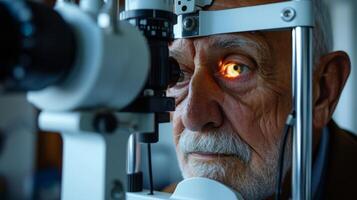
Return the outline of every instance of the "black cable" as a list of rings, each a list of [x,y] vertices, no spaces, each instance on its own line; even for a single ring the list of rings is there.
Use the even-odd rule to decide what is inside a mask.
[[[148,160],[149,176],[149,181],[150,191],[149,195],[153,195],[154,194],[153,191],[153,178],[152,169],[151,154],[151,144],[149,143],[147,144]]]
[[[292,128],[293,124],[293,119],[295,119],[295,112],[293,111],[289,114],[288,118],[284,127],[283,134],[283,138],[280,151],[279,160],[279,167],[277,177],[276,190],[275,188],[276,193],[275,194],[275,198],[276,200],[280,200],[281,192],[281,188],[283,172],[284,164],[285,149],[287,141],[288,136],[291,128]]]

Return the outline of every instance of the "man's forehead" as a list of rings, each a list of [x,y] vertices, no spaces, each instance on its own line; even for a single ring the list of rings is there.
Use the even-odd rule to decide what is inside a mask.
[[[251,6],[264,4],[281,2],[287,0],[214,0],[214,2],[212,6],[211,6],[206,10],[220,10],[224,9],[242,7]]]
[[[187,39],[183,39],[175,40],[170,47],[171,53],[175,54],[181,52],[189,53],[190,55],[194,55],[196,51],[198,51],[201,49],[210,49],[215,50],[219,49],[238,48],[262,49],[267,50],[267,43],[265,43],[264,39],[262,34],[258,32],[247,32],[245,33],[239,33],[223,34],[205,37],[199,38]]]

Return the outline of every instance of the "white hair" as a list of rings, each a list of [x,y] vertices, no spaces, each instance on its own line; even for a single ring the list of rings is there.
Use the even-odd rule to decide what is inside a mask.
[[[320,57],[326,54],[331,51],[332,51],[333,45],[333,40],[331,22],[329,11],[327,5],[321,0],[312,0],[313,6],[314,21],[313,40],[313,47],[314,59],[315,63],[317,62]]]

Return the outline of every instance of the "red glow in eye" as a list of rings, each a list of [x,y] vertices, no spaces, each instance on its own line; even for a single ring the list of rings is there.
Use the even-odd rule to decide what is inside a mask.
[[[236,78],[240,76],[242,72],[242,67],[239,65],[235,63],[228,63],[221,65],[220,73],[224,76],[224,77],[232,79]]]

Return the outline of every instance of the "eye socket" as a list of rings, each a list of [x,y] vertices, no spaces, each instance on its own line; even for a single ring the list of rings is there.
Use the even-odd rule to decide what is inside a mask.
[[[239,78],[241,76],[245,73],[247,73],[251,70],[250,69],[247,65],[235,62],[227,62],[229,63],[224,63],[220,64],[220,69],[219,71],[220,73],[224,78],[233,79]]]
[[[180,79],[179,77],[178,83],[180,83],[185,82],[189,80],[191,75],[190,74],[190,73],[184,70],[181,70],[180,75]]]
[[[190,74],[192,73],[183,68],[181,68],[179,78],[176,83],[170,86],[169,88],[180,88],[186,85],[189,81],[192,75]]]

